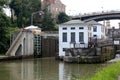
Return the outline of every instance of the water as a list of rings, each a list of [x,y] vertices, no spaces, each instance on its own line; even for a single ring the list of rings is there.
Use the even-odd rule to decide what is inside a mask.
[[[0,80],[72,80],[73,76],[71,75],[77,75],[83,78],[86,78],[86,76],[92,76],[97,70],[98,69],[102,68],[102,67],[106,65],[102,64],[71,64],[58,61],[57,61],[53,58],[47,58],[49,59],[45,58],[47,59],[30,59],[17,61],[1,62],[0,65]]]

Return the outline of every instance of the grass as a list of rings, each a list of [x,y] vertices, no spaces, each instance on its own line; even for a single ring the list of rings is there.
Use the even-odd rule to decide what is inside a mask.
[[[99,71],[92,77],[85,80],[118,80],[118,76],[120,76],[120,62],[116,62],[118,63],[114,63],[106,67],[101,70],[97,70]],[[83,80],[85,79],[80,79],[79,77],[79,80]]]
[[[5,54],[4,53],[0,53],[0,56],[5,56]]]

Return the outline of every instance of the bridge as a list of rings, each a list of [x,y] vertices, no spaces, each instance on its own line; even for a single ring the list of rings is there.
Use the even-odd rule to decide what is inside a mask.
[[[82,15],[73,16],[70,18],[75,19],[81,19],[83,21],[87,22],[92,20],[99,21],[107,20],[120,19],[120,10],[113,10],[109,11],[104,11],[98,12],[86,13]]]

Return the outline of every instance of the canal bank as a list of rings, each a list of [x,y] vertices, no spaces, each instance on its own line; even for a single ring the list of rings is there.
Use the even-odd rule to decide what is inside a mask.
[[[25,56],[8,56],[2,55],[4,56],[0,56],[0,62],[7,61],[12,61],[25,59],[31,59],[35,57],[33,55]]]
[[[119,78],[120,72],[119,68],[120,70],[120,61],[116,63],[114,63],[106,67],[101,70],[98,70],[96,74],[95,72],[95,74],[92,78],[86,79],[89,80],[120,80]],[[84,80],[84,79],[83,78],[83,80]]]

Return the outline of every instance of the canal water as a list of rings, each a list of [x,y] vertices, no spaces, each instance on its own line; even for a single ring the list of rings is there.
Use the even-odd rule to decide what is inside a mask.
[[[0,62],[0,80],[75,80],[73,79],[75,75],[76,75],[82,78],[86,78],[86,77],[94,75],[95,72],[99,69],[107,65],[105,64],[74,64],[66,63],[58,61],[57,61],[53,58],[47,58],[43,59],[31,59],[21,60],[5,62]]]

